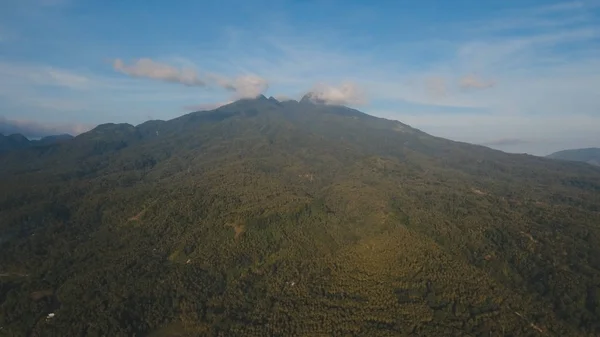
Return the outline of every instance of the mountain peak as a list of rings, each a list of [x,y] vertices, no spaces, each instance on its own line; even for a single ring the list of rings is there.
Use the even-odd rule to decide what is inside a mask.
[[[326,102],[322,99],[317,96],[318,95],[313,92],[308,92],[308,93],[304,95],[300,101],[300,103],[304,103],[321,104],[325,104]]]
[[[265,101],[270,100],[267,97],[262,94],[259,95],[253,98],[249,98],[250,100]]]
[[[259,95],[255,96],[253,96],[243,97],[236,100],[232,102],[232,103],[244,101],[265,101],[269,100],[267,97],[262,94]]]
[[[11,134],[6,137],[10,138],[13,141],[18,142],[25,143],[29,142],[29,139],[23,135],[19,133],[14,133],[16,134]]]
[[[399,331],[417,331],[424,335],[477,335],[483,330],[505,330],[505,335],[524,335],[524,318],[532,319],[550,335],[573,336],[598,335],[594,320],[598,300],[587,296],[600,277],[597,258],[600,254],[597,195],[600,170],[591,166],[509,154],[483,147],[434,137],[394,121],[374,117],[342,105],[318,104],[328,93],[307,94],[301,103],[276,103],[263,97],[240,100],[214,110],[193,112],[169,121],[152,121],[136,127],[126,124],[104,124],[70,142],[0,156],[0,274],[12,270],[9,299],[0,305],[0,313],[23,319],[2,320],[3,330],[15,335],[120,335],[152,336],[167,330],[182,334],[202,329],[224,335],[314,335],[316,330],[326,335],[353,335],[359,327],[364,335],[397,335]],[[58,317],[46,325],[27,318],[39,316],[40,306],[26,304],[36,292],[56,302],[56,296],[41,287],[50,273],[61,291]],[[180,307],[162,304],[178,293],[216,306],[185,306],[184,312],[199,319],[180,329]],[[289,321],[273,319],[272,302],[264,291],[285,295],[276,312],[294,312]],[[546,303],[562,303],[564,298],[585,299],[554,308]],[[20,149],[1,141],[0,152]],[[366,302],[375,314],[366,316],[360,306]],[[230,294],[245,293],[248,301],[239,301]],[[68,268],[62,268],[65,254],[71,254]],[[406,305],[416,310],[417,314],[406,317]],[[100,278],[107,291],[95,292]],[[87,321],[103,322],[91,331]],[[100,302],[108,303],[108,310],[96,310]],[[502,275],[494,272],[496,264],[504,267]],[[418,277],[405,277],[413,270],[420,270]],[[7,287],[0,287],[0,298],[6,297]],[[500,299],[515,309],[495,304]],[[460,331],[445,328],[460,323]],[[539,277],[559,273],[561,278]],[[364,291],[375,282],[378,289]],[[524,312],[522,320],[513,311]],[[86,317],[68,312],[86,312]],[[160,299],[146,304],[145,298]],[[114,256],[124,257],[115,264]]]

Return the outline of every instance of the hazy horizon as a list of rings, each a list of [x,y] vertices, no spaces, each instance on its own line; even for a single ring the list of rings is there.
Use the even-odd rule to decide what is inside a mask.
[[[170,119],[194,110],[213,108],[237,99],[262,95],[297,99],[310,90],[327,103],[347,105],[373,115],[400,121],[437,136],[484,145],[509,152],[544,155],[563,149],[593,147],[600,145],[600,97],[596,92],[600,82],[599,1],[503,1],[482,3],[473,1],[405,3],[387,2],[372,7],[359,1],[212,2],[148,3],[142,8],[130,2],[84,2],[73,0],[10,0],[0,4],[0,125],[28,130],[36,136],[55,133],[78,134],[98,124],[110,122],[137,124],[149,119]]]

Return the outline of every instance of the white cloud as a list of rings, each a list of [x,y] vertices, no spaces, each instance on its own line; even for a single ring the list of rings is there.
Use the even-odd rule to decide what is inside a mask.
[[[115,70],[132,77],[145,78],[183,84],[189,86],[205,86],[206,82],[200,79],[196,71],[192,69],[178,69],[172,66],[160,63],[147,58],[143,58],[138,60],[137,60],[131,65],[127,65],[120,59],[114,60],[113,67]]]
[[[389,44],[373,53],[365,49],[344,50],[337,41],[344,41],[344,36],[335,37],[331,40],[292,31],[285,34],[262,37],[257,44],[255,39],[247,39],[240,32],[227,55],[237,55],[225,60],[241,68],[248,68],[267,76],[278,92],[296,98],[314,83],[336,83],[348,79],[368,92],[371,104],[383,101],[388,103],[399,102],[439,106],[496,109],[508,108],[513,112],[519,109],[520,101],[531,100],[524,92],[540,92],[549,86],[535,79],[543,78],[557,84],[561,81],[558,67],[573,60],[565,48],[575,45],[589,43],[599,36],[600,31],[595,26],[579,26],[573,28],[532,32],[526,35],[514,36],[502,34],[439,44],[424,40],[421,44]],[[407,49],[418,49],[425,53],[436,53],[441,46],[447,57],[437,62],[420,64],[419,68],[413,68],[409,65],[415,60],[406,59]],[[565,90],[559,97],[567,102],[577,88]],[[270,50],[269,58],[254,56],[265,50]],[[575,84],[579,79],[573,78],[570,83]],[[585,65],[581,62],[578,67],[583,70]],[[244,55],[237,51],[248,50]],[[254,41],[250,45],[244,41]],[[537,109],[547,109],[543,105]],[[489,90],[471,90],[485,88]],[[594,58],[593,54],[586,58]]]
[[[343,82],[338,86],[334,86],[321,83],[316,84],[310,91],[309,98],[314,101],[326,104],[341,105],[364,105],[366,102],[366,98],[365,94],[355,83],[349,82]]]
[[[243,75],[236,78],[229,79],[222,77],[217,77],[216,82],[222,87],[229,90],[233,91],[235,94],[234,98],[252,98],[257,96],[261,94],[267,90],[269,85],[267,80],[258,76],[254,75]]]
[[[183,105],[190,106],[197,102],[225,102],[231,99],[256,96],[269,88],[281,95],[297,98],[311,88],[323,100],[335,104],[364,105],[364,110],[375,113],[398,106],[441,110],[447,109],[444,116],[395,110],[396,118],[409,123],[415,120],[437,135],[477,142],[491,142],[508,139],[523,139],[529,141],[518,146],[540,147],[549,145],[553,136],[566,142],[569,137],[593,139],[591,129],[600,130],[598,116],[600,104],[596,88],[600,87],[600,63],[598,59],[600,30],[595,13],[585,12],[592,4],[588,1],[562,3],[527,9],[522,6],[463,23],[443,23],[451,26],[452,35],[439,31],[444,41],[425,39],[416,41],[398,36],[377,44],[377,48],[364,48],[376,41],[363,45],[358,37],[346,35],[343,31],[303,30],[280,26],[275,29],[267,24],[254,31],[237,30],[208,51],[200,48],[192,51],[179,61],[159,54],[141,64],[139,60],[128,65],[121,61],[115,68],[131,76],[149,78],[157,81],[138,81],[122,76],[118,78],[100,78],[86,75],[88,82],[65,76],[53,74],[43,67],[36,68],[38,75],[19,75],[27,84],[60,86],[64,88],[94,88],[98,95],[94,102],[103,102],[100,96],[109,98],[122,116],[132,105],[162,103],[174,105],[173,118]],[[14,81],[1,78],[4,74],[0,63],[0,92],[18,93],[27,85],[19,86],[19,90],[9,88]],[[221,90],[197,90],[159,83],[172,82]],[[479,115],[455,112],[464,108],[477,108]],[[572,120],[564,124],[558,121],[574,115]],[[427,119],[439,120],[433,126]],[[538,137],[531,133],[545,133]]]
[[[230,78],[217,74],[200,74],[194,69],[190,67],[180,69],[170,65],[154,61],[148,58],[143,58],[135,61],[132,65],[127,65],[120,59],[113,60],[113,68],[117,71],[130,76],[140,78],[145,78],[167,82],[182,84],[188,86],[196,86],[203,87],[207,86],[218,87],[234,92],[234,98],[241,98],[256,97],[265,91],[268,87],[268,80],[253,74],[245,74],[234,78]]]
[[[228,92],[221,94],[205,90],[200,91],[162,83],[157,81],[141,81],[126,77],[108,76],[87,72],[78,72],[71,70],[30,63],[0,62],[0,108],[7,118],[18,120],[49,120],[59,124],[63,122],[84,123],[126,122],[136,124],[142,123],[149,114],[161,119],[174,118],[181,114],[181,107],[199,102],[226,101]]]

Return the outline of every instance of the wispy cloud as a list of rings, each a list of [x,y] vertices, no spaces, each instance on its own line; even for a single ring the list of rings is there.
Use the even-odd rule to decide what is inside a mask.
[[[257,97],[268,88],[268,81],[261,77],[251,74],[247,74],[234,78],[228,78],[222,75],[211,73],[201,74],[196,70],[192,68],[179,68],[166,64],[154,61],[148,58],[142,58],[127,66],[120,58],[113,61],[113,68],[117,71],[130,76],[138,78],[143,78],[181,84],[188,86],[209,87],[219,87],[234,92],[235,98]]]
[[[206,86],[207,82],[199,78],[197,72],[192,69],[179,69],[172,66],[160,63],[147,58],[144,58],[137,60],[131,65],[127,65],[120,59],[113,60],[113,68],[117,71],[130,76],[140,78],[144,78],[182,84],[188,86]]]
[[[514,34],[518,35],[540,33],[553,31],[557,32],[566,29],[575,29],[589,26],[594,23],[595,17],[593,10],[600,2],[584,1],[574,1],[572,2],[561,2],[545,6],[531,7],[522,7],[497,12],[495,16],[489,17],[471,22],[463,23],[469,27],[468,31],[477,35],[502,34]]]
[[[426,95],[430,97],[434,100],[439,100],[444,98],[448,94],[448,90],[447,81],[445,78],[438,76],[431,76],[433,77],[428,77],[424,79],[424,83]]]
[[[583,96],[576,84],[590,81],[595,72],[589,72],[583,77],[566,75],[566,66],[572,63],[574,56],[565,49],[588,44],[600,37],[600,30],[591,23],[562,29],[543,29],[516,35],[487,33],[488,35],[446,42],[443,47],[447,56],[441,60],[422,64],[417,68],[409,66],[416,61],[408,57],[406,44],[389,44],[374,53],[367,50],[354,50],[350,53],[343,49],[343,45],[332,41],[344,41],[344,36],[324,37],[282,29],[256,40],[244,35],[253,33],[237,32],[235,40],[229,42],[227,61],[241,68],[249,68],[266,76],[282,95],[297,97],[317,83],[338,83],[349,80],[365,90],[372,105],[384,101],[388,104],[408,102],[414,104],[442,106],[453,108],[475,108],[501,110],[512,113],[519,112],[534,112],[529,102],[540,101],[540,95],[555,84],[565,90],[552,100],[572,101],[573,96]],[[440,45],[429,41],[414,45],[425,54],[435,54]],[[575,67],[584,72],[590,67],[595,55],[588,55]],[[558,112],[557,106],[537,107],[548,112]],[[262,58],[254,55],[260,51],[269,50],[269,56]],[[591,96],[585,96],[584,101],[597,100]],[[561,84],[568,82],[572,85],[570,89]],[[485,23],[481,23],[479,28],[485,29]],[[252,46],[244,41],[253,41]]]
[[[483,80],[476,76],[471,74],[464,77],[460,79],[460,87],[464,89],[484,89],[493,87],[495,84],[495,82],[490,80]]]
[[[531,139],[531,143],[515,145],[501,144],[495,146],[529,148],[539,154],[552,138],[565,140],[573,135],[593,140],[600,125],[600,102],[596,88],[600,87],[600,28],[597,18],[598,1],[581,0],[529,8],[523,5],[483,15],[477,19],[440,23],[437,39],[420,32],[403,36],[356,36],[357,30],[336,29],[337,25],[328,21],[315,30],[293,23],[286,24],[280,13],[274,13],[269,21],[269,8],[261,8],[261,22],[257,26],[225,27],[226,33],[201,48],[190,44],[171,50],[156,49],[119,51],[120,55],[143,54],[149,57],[128,62],[119,59],[110,67],[96,74],[57,67],[6,64],[0,63],[0,94],[5,101],[19,101],[18,107],[35,105],[53,113],[62,106],[66,109],[91,106],[105,118],[140,118],[150,113],[165,118],[177,116],[182,110],[203,110],[216,107],[215,102],[223,102],[270,92],[297,100],[309,90],[320,100],[334,104],[360,105],[365,111],[413,124],[437,135],[480,143],[511,139]],[[134,116],[134,109],[145,110]]]
[[[194,87],[181,89],[177,86],[166,84],[160,81],[143,81],[109,74],[105,75],[86,71],[67,69],[30,63],[0,61],[0,97],[4,113],[23,115],[37,115],[46,120],[49,115],[58,121],[63,120],[92,120],[101,122],[113,121],[139,123],[150,113],[164,119],[176,116],[182,105],[190,105],[199,101],[225,100],[230,91],[224,90],[224,96],[209,90],[194,91]]]
[[[552,4],[539,7],[535,9],[535,12],[542,13],[552,13],[570,11],[576,10],[584,8],[588,4],[593,4],[588,1],[570,1],[568,2],[559,2]]]
[[[86,89],[90,86],[91,82],[87,77],[52,67],[46,66],[31,66],[20,64],[0,62],[0,75],[4,80],[0,80],[0,82],[9,81],[14,85],[14,81],[22,82],[25,81],[33,85],[46,86],[57,86],[80,90]]]
[[[38,74],[41,84],[46,80],[44,77],[48,76],[49,83],[54,83],[52,84],[68,87],[74,89],[87,89],[91,81],[86,77],[63,71],[55,69],[50,68],[45,70],[45,73]]]
[[[212,75],[216,83],[220,86],[235,93],[234,98],[248,98],[255,97],[261,94],[266,91],[269,86],[267,80],[259,76],[255,75],[243,75],[233,79],[229,79],[221,76]]]
[[[581,14],[577,14],[558,18],[552,17],[541,17],[521,16],[490,21],[486,22],[484,27],[478,27],[478,32],[490,33],[499,32],[512,32],[520,30],[530,30],[557,29],[573,27],[588,24],[591,20],[590,15],[585,13]]]

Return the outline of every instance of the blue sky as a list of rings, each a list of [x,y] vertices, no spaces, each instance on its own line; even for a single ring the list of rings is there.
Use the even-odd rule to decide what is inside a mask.
[[[263,93],[267,96],[298,99],[309,90],[333,104],[345,104],[377,116],[398,120],[438,136],[486,145],[511,152],[525,152],[541,155],[567,148],[600,146],[600,1],[565,1],[376,1],[220,1],[4,0],[0,2],[0,127],[24,130],[31,136],[60,132],[78,133],[104,122],[140,123],[148,119],[169,119],[194,110],[211,108],[238,99]]]

